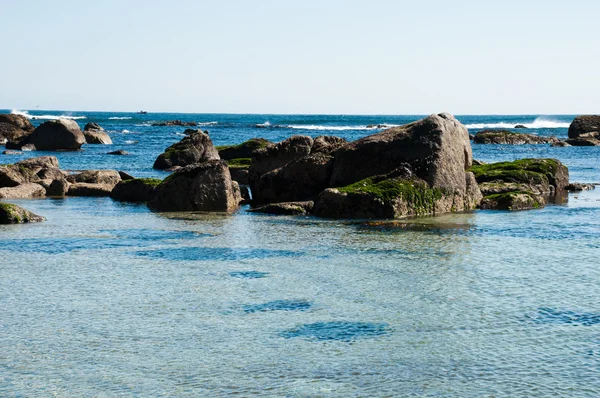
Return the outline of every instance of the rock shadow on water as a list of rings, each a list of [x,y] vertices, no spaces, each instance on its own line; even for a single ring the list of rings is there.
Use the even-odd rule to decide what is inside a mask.
[[[276,311],[306,311],[312,307],[312,303],[306,300],[277,300],[269,302],[258,304],[246,305],[242,306],[243,311],[247,313],[265,312]]]
[[[334,322],[320,322],[302,325],[292,329],[282,332],[280,335],[285,338],[302,338],[319,341],[334,341],[351,342],[359,339],[380,337],[392,332],[387,324],[379,323],[336,321]]]
[[[216,248],[194,247],[183,247],[179,248],[165,249],[145,251],[139,251],[135,253],[140,256],[177,261],[233,261],[240,260],[261,259],[275,257],[294,257],[303,256],[302,252],[283,250],[244,248]]]
[[[526,315],[526,318],[537,324],[561,324],[566,325],[589,326],[600,324],[600,313],[588,312],[580,312],[568,310],[562,310],[551,308],[543,307],[538,309],[537,313],[533,315]]]
[[[258,279],[265,278],[270,274],[266,272],[252,271],[235,271],[229,273],[230,276],[235,278],[246,279]]]

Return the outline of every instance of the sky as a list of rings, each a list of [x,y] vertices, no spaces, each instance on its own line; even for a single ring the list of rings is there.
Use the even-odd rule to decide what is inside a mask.
[[[600,22],[600,2],[588,0],[455,1],[351,0],[207,1],[197,0],[145,1],[109,0],[86,2],[71,0],[40,1],[0,0],[3,58],[0,64],[0,108],[26,110],[70,110],[229,113],[386,114],[427,114],[445,111],[457,114],[569,114],[598,113],[600,106]]]

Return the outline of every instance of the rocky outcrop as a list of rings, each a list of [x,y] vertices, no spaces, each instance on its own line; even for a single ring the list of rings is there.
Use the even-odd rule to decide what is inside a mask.
[[[526,134],[518,133],[506,130],[484,130],[477,133],[474,137],[474,143],[483,144],[509,144],[513,145],[553,143],[560,141],[555,137],[543,137],[531,134]]]
[[[581,183],[573,182],[566,186],[565,189],[570,192],[578,192],[588,190],[595,190],[595,184],[587,183]]]
[[[474,166],[470,169],[474,174],[484,198],[479,206],[484,209],[519,210],[544,207],[547,199],[566,189],[569,183],[568,169],[559,161],[555,159],[524,159],[511,162],[503,162]]]
[[[26,143],[34,145],[37,150],[78,150],[86,142],[84,136],[76,122],[72,120],[62,119],[57,120],[53,120],[42,123],[27,139]],[[24,145],[24,142],[19,143]]]
[[[31,212],[16,205],[4,203],[0,203],[0,224],[14,224],[27,223],[40,222],[45,221],[45,218],[37,215]]]
[[[195,126],[199,125],[195,122],[184,122],[180,120],[172,120],[168,121],[155,123],[152,124],[152,126]]]
[[[271,142],[265,139],[261,138],[253,138],[238,145],[234,145],[220,146],[216,147],[217,150],[221,159],[227,160],[238,159],[248,159],[252,157],[255,150],[262,148],[272,144]]]
[[[87,144],[95,144],[112,145],[113,143],[110,137],[107,133],[103,131],[91,130],[85,130],[83,133],[85,137]]]
[[[301,202],[287,202],[275,203],[269,204],[251,209],[248,211],[253,212],[277,215],[306,215],[311,214],[314,206],[314,201],[303,201]]]
[[[15,126],[15,125],[3,122],[0,122],[0,143],[5,144],[8,142],[19,142],[32,133]]]
[[[84,127],[84,131],[104,131],[104,128],[102,127],[98,124],[93,122],[88,122]]]
[[[29,120],[28,118],[22,115],[12,114],[0,114],[0,123],[5,123],[10,124],[29,133],[33,132],[35,128]]]
[[[552,143],[551,146],[554,147],[567,147],[572,146],[572,145],[565,141],[558,140],[558,141]]]
[[[348,142],[344,139],[339,137],[331,136],[320,136],[315,138],[311,149],[311,154],[315,154],[319,153],[328,155],[332,154]]]
[[[45,156],[41,157],[28,159],[18,162],[13,165],[0,165],[0,187],[15,187],[21,184],[31,182],[36,183],[46,179],[61,179],[65,177],[65,173],[58,168],[58,161],[56,157],[52,156]]]
[[[576,117],[571,124],[568,131],[568,136],[570,138],[565,141],[574,146],[596,146],[600,145],[600,115],[582,115]]]
[[[71,183],[68,188],[67,196],[75,196],[98,197],[106,197],[110,196],[113,189],[114,185],[110,184],[98,183]]]
[[[219,155],[212,142],[209,136],[205,133],[198,131],[197,133],[191,134],[185,137],[179,142],[174,144],[167,148],[163,154],[159,155],[154,164],[154,169],[169,169],[175,166],[185,166],[197,163],[220,159]]]
[[[146,202],[152,200],[156,187],[163,181],[159,179],[147,178],[140,178],[138,179],[131,179],[119,182],[112,191],[110,197],[115,200],[133,202]]]
[[[514,126],[514,129],[527,129],[527,127],[526,126],[521,124],[518,124]]]
[[[148,203],[149,207],[161,211],[206,211],[231,212],[237,209],[241,200],[239,188],[236,182],[232,181],[227,164],[224,160],[210,160],[202,163],[189,165],[175,172],[156,187],[154,197]]]
[[[576,138],[568,138],[565,142],[572,146],[600,146],[600,140],[597,134],[591,133],[582,134]]]

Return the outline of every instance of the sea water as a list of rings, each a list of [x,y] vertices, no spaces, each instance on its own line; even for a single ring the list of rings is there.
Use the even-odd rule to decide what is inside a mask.
[[[153,213],[143,205],[115,202],[108,198],[77,198],[10,201],[48,218],[43,224],[0,226],[0,396],[413,396],[597,396],[600,392],[600,190],[569,194],[568,200],[539,210],[516,212],[481,211],[396,221],[338,220],[254,214],[244,206],[234,215],[190,213]],[[0,164],[48,154],[58,156],[62,169],[119,169],[140,177],[168,175],[152,169],[153,160],[169,145],[181,139],[184,127],[155,127],[152,123],[175,119],[202,123],[216,145],[239,143],[255,136],[278,141],[293,135],[338,135],[351,140],[380,131],[366,126],[373,124],[402,125],[421,116],[319,116],[283,115],[130,114],[33,111],[35,125],[51,117],[71,116],[81,125],[96,121],[110,133],[113,146],[87,145],[79,152],[31,152],[19,155],[0,155]],[[600,147],[553,148],[548,145],[473,145],[474,158],[490,162],[528,157],[556,157],[569,166],[572,181],[600,182]],[[565,137],[572,116],[529,116],[457,116],[473,132],[489,127],[529,126],[528,133]],[[113,149],[126,149],[130,156],[105,155]]]

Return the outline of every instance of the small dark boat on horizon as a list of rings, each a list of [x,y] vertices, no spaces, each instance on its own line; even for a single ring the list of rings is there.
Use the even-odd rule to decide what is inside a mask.
[[[142,110],[141,110],[136,113],[138,114],[146,114],[149,112]]]

